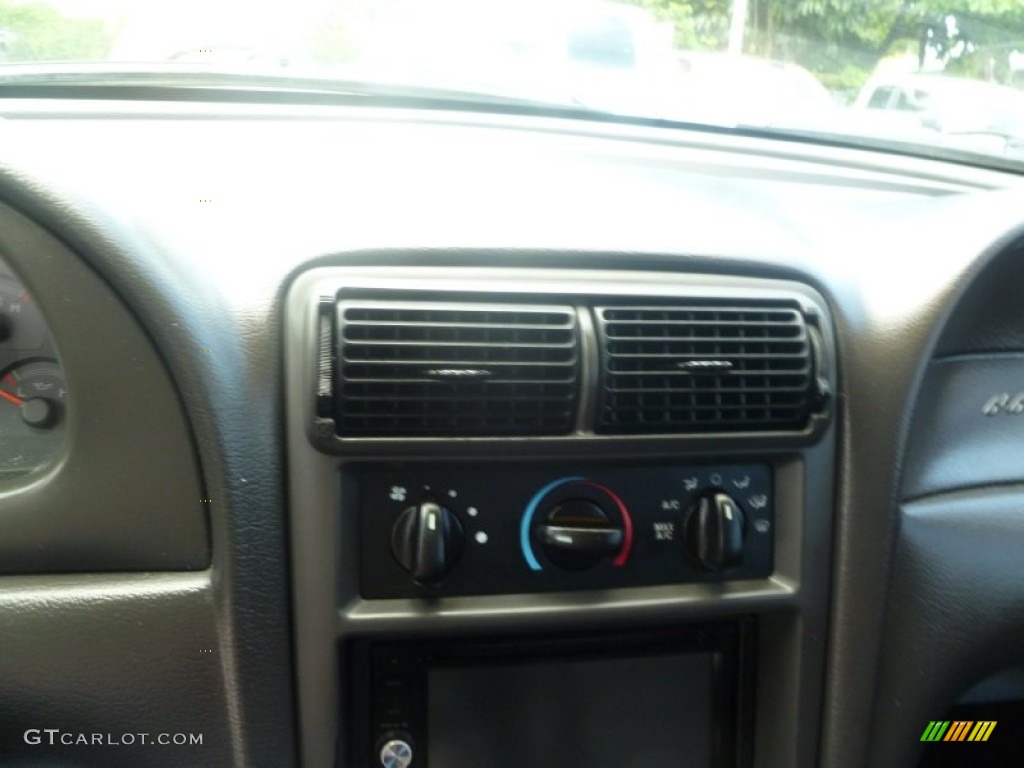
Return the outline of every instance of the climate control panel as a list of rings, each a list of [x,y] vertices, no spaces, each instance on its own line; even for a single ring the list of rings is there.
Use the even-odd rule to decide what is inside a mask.
[[[419,469],[365,469],[356,473],[360,522],[361,592],[365,598],[421,597],[559,591],[764,578],[772,573],[775,517],[771,466],[765,464],[546,469],[542,468],[439,470]]]

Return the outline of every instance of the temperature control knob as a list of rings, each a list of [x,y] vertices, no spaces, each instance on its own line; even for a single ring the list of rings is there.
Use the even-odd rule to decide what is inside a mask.
[[[729,495],[721,492],[711,492],[698,498],[691,507],[685,525],[685,544],[689,555],[707,569],[715,571],[739,564],[743,554],[744,518],[739,506]]]
[[[463,528],[457,517],[452,511],[433,502],[426,502],[417,506],[406,508],[396,522],[392,532],[392,553],[401,566],[411,573],[415,581],[422,583],[435,582],[442,578],[461,555],[465,538]]]
[[[622,525],[611,521],[604,509],[590,499],[566,499],[549,512],[544,522],[538,529],[538,537],[547,555],[554,564],[569,570],[581,570],[594,566],[607,556],[619,551],[623,545],[624,533]]]

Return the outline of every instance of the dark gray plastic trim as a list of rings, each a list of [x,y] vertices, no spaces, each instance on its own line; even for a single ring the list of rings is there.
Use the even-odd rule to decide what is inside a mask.
[[[917,398],[913,425],[909,434],[902,480],[902,496],[905,501],[955,489],[1019,482],[1023,476],[1020,450],[1024,442],[1024,354],[1004,352],[939,359],[931,362]]]
[[[357,636],[391,637],[419,633],[447,636],[491,630],[509,634],[622,626],[657,626],[756,614],[760,627],[756,744],[759,768],[812,768],[817,758],[815,735],[820,724],[832,523],[834,431],[828,424],[794,442],[762,435],[759,440],[707,437],[662,441],[609,441],[609,449],[596,452],[586,440],[477,442],[470,451],[461,440],[420,442],[408,449],[367,450],[365,439],[351,456],[331,455],[317,449],[310,428],[315,396],[317,307],[322,296],[332,296],[341,285],[379,285],[399,273],[408,286],[507,292],[518,284],[532,293],[671,295],[675,291],[743,289],[801,295],[819,314],[831,352],[832,336],[824,301],[813,290],[796,283],[673,273],[603,270],[342,267],[313,269],[298,276],[288,290],[285,311],[285,381],[300,734],[303,766],[321,768],[333,765],[340,736],[338,680],[347,685],[338,663],[339,643]],[[577,459],[611,454],[626,458],[648,456],[677,461],[718,458],[769,460],[776,467],[776,573],[769,579],[713,585],[685,585],[593,592],[453,598],[427,603],[413,600],[365,600],[358,595],[358,542],[351,470],[361,458],[417,458],[460,463],[472,455],[475,461],[498,462],[526,453],[538,459]]]
[[[954,203],[955,220],[971,225],[946,229],[930,240],[928,263],[904,256],[924,228],[917,221],[907,240],[893,239],[885,228],[871,232],[881,256],[896,265],[891,272],[874,261],[878,275],[865,276],[865,285],[855,293],[833,286],[845,389],[839,398],[841,431],[834,574],[826,698],[829,703],[822,738],[823,764],[851,767],[898,768],[910,764],[925,725],[900,716],[903,696],[919,689],[934,691],[945,683],[929,679],[916,659],[902,654],[903,634],[915,631],[894,594],[902,592],[908,604],[928,600],[928,589],[914,594],[907,585],[895,586],[905,575],[896,575],[907,519],[900,511],[900,483],[911,429],[929,429],[914,418],[915,401],[940,339],[959,318],[960,304],[967,291],[1005,259],[1019,259],[1021,238],[1020,207],[1016,195],[970,195]],[[939,558],[922,567],[928,578],[949,586],[959,580],[959,561]],[[980,562],[972,546],[950,528],[951,541]],[[950,633],[954,626],[933,624],[929,632]],[[1006,578],[999,566],[989,571],[990,581]],[[944,353],[971,351],[959,346],[946,346]],[[968,625],[985,633],[985,619]],[[961,636],[959,645],[965,649],[972,640]],[[943,707],[951,701],[934,700],[931,705]],[[895,696],[881,697],[883,688]],[[931,643],[934,633],[920,639]]]
[[[130,313],[96,274],[52,237],[14,211],[0,205],[0,255],[21,278],[41,307],[57,342],[69,390],[68,432],[63,452],[49,469],[0,486],[0,573],[201,569],[210,565],[210,549],[204,497],[194,446],[182,406],[161,359]]]
[[[871,745],[878,765],[893,766],[914,765],[921,745],[915,738],[930,720],[943,719],[948,707],[973,684],[1003,669],[1024,663],[1024,579],[1020,578],[1024,532],[1024,484],[935,495],[903,505],[884,630],[885,648],[879,673],[875,724]]]
[[[237,765],[223,665],[222,626],[218,620],[209,571],[155,574],[88,574],[5,576],[0,579],[0,762],[6,766],[104,766],[108,768],[177,768],[184,766],[215,768]],[[65,734],[101,734],[104,740],[121,740],[123,734],[132,734],[132,745],[60,744],[61,734],[51,747],[44,732],[41,745],[25,743],[26,730],[50,728]],[[159,734],[201,734],[202,745],[139,746],[141,733],[156,741]]]

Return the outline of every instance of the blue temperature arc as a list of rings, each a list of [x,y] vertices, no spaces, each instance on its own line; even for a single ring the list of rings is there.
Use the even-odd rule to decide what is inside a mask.
[[[521,522],[520,535],[521,549],[530,569],[536,571],[543,570],[534,553],[530,541],[530,534],[532,519],[541,500],[549,493],[556,488],[567,483],[585,479],[579,476],[560,478],[552,482],[540,489],[531,499],[526,508]]]

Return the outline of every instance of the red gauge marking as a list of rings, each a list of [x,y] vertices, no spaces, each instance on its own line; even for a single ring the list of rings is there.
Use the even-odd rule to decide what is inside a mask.
[[[26,291],[21,295],[20,299],[21,303],[26,304],[31,303],[31,298],[30,294]]]
[[[604,485],[588,481],[581,484],[597,488],[605,493],[614,501],[620,512],[623,524],[623,545],[611,564],[615,567],[621,567],[627,562],[633,545],[633,524],[631,516],[625,504],[617,495]]]
[[[16,386],[18,382],[10,372],[5,375],[3,380],[11,385]]]
[[[12,403],[19,406],[23,404],[23,399],[15,395],[2,390],[0,390],[0,396]]]

